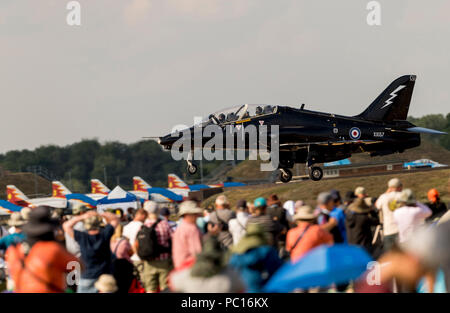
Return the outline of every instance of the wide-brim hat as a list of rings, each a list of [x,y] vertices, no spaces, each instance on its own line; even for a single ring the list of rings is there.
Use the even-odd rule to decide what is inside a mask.
[[[182,202],[179,209],[178,215],[181,216],[188,214],[202,214],[204,210],[198,207],[196,202],[191,200],[187,200],[187,201]]]
[[[23,227],[23,232],[29,237],[34,237],[42,235],[47,233],[52,232],[59,226],[59,220],[51,218],[51,211],[50,207],[41,206],[36,208],[30,213],[29,217],[29,221]]]
[[[232,252],[238,254],[242,254],[246,252],[251,249],[266,245],[269,243],[268,234],[264,232],[264,230],[262,226],[258,224],[254,223],[249,223],[246,228],[247,232],[237,244],[232,248]]]
[[[412,205],[416,204],[417,201],[411,189],[404,189],[398,196],[396,199],[396,201],[399,205],[399,203],[404,203],[408,205]]]
[[[365,199],[357,198],[353,203],[348,206],[349,210],[354,212],[357,213],[366,213],[372,210],[371,205],[370,207]]]
[[[297,209],[296,213],[293,217],[294,221],[297,220],[312,220],[316,218],[316,215],[314,214],[314,210],[312,207],[308,206],[302,206]]]
[[[92,215],[94,216],[90,216],[83,221],[84,227],[87,231],[92,230],[96,230],[100,229],[103,225],[103,220],[101,216],[97,215]]]
[[[20,212],[13,212],[10,216],[9,220],[8,220],[7,224],[12,227],[19,227],[24,225],[28,222],[24,220]]]
[[[107,293],[113,293],[117,291],[118,289],[115,278],[112,275],[108,274],[102,274],[96,282],[95,281],[94,287],[98,290]]]

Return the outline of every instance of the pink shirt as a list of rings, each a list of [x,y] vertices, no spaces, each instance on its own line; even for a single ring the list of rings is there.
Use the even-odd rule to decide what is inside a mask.
[[[181,222],[175,231],[173,235],[172,244],[172,254],[173,262],[175,269],[179,267],[184,263],[189,260],[195,258],[196,254],[200,253],[202,249],[201,236],[200,231],[196,225],[186,222]]]
[[[414,231],[421,225],[425,224],[425,219],[432,214],[431,210],[426,206],[420,203],[417,203],[416,206],[404,206],[397,209],[393,212],[394,219],[398,226],[399,232],[399,242],[404,242],[408,240],[411,236]]]

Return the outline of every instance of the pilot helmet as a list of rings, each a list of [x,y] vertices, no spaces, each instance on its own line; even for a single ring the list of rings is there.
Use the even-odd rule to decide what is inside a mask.
[[[256,115],[258,115],[262,114],[263,110],[261,106],[257,106],[255,110]]]

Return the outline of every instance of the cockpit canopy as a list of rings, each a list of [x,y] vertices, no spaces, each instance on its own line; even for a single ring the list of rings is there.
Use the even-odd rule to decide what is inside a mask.
[[[234,122],[248,118],[264,114],[269,114],[277,112],[277,106],[256,104],[245,104],[243,105],[239,105],[224,109],[211,114],[208,117],[204,118],[202,123],[206,124],[210,123],[219,124]]]

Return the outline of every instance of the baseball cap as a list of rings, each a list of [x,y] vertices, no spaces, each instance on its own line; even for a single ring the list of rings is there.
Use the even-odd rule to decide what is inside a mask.
[[[389,188],[398,188],[402,186],[402,185],[401,181],[397,178],[393,178],[389,180],[388,185]]]
[[[257,207],[263,207],[267,205],[266,199],[262,197],[259,197],[254,200],[254,206]]]

